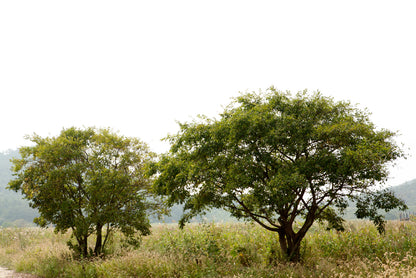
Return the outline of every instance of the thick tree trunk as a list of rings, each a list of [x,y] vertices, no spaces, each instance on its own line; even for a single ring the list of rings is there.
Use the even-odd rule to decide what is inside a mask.
[[[95,256],[99,256],[102,252],[102,226],[101,224],[97,224],[96,227],[96,234],[97,232],[96,242],[95,246],[94,253]]]
[[[288,233],[282,229],[278,231],[279,237],[279,242],[282,253],[283,254],[284,254],[289,261],[294,262],[299,262],[301,258],[300,255],[300,248],[301,242],[303,237],[301,238],[296,237],[294,233]]]
[[[314,217],[308,215],[303,225],[300,230],[296,233],[294,232],[292,227],[292,223],[288,222],[281,226],[278,231],[279,237],[279,241],[282,253],[286,255],[287,259],[292,262],[299,262],[301,258],[300,249],[301,243],[307,232],[312,225],[314,221]]]
[[[290,262],[299,262],[301,258],[300,249],[301,244],[301,240],[293,240],[292,244],[288,246],[287,252],[287,256]]]

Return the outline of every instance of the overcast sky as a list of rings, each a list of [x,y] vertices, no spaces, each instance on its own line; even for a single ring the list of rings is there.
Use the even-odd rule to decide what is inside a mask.
[[[415,127],[416,61],[416,21],[414,1],[228,1],[183,1],[179,0],[153,1],[26,1],[0,1],[0,64],[1,124],[0,151],[29,144],[23,139],[24,135],[36,133],[43,136],[55,136],[64,128],[75,126],[111,127],[122,135],[138,137],[149,144],[158,153],[168,150],[167,144],[160,142],[161,138],[178,130],[177,122],[191,121],[198,113],[214,117],[240,92],[264,90],[273,85],[278,89],[295,92],[305,89],[312,91],[319,90],[325,95],[359,104],[359,108],[368,108],[377,127],[398,131],[402,135],[396,140],[404,145],[410,158],[398,162],[391,172],[391,184],[395,185],[416,178],[416,132]]]

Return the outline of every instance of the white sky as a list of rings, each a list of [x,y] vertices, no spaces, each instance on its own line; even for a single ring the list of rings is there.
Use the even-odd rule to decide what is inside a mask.
[[[281,90],[296,92],[303,89],[318,90],[339,100],[349,100],[372,112],[372,119],[377,126],[399,131],[401,135],[396,141],[403,143],[410,157],[405,161],[399,161],[391,173],[391,184],[395,185],[415,178],[416,154],[415,105],[413,96],[416,92],[416,2],[412,1],[232,1],[228,0],[214,1],[182,0],[150,1],[34,1],[0,0],[0,113],[1,125],[0,150],[15,149],[28,143],[22,136],[35,133],[45,136],[55,136],[64,128],[75,126],[111,127],[122,135],[139,137],[158,153],[167,150],[167,143],[161,143],[159,139],[178,130],[177,121],[191,121],[198,113],[214,117],[241,91],[265,89],[272,85]]]

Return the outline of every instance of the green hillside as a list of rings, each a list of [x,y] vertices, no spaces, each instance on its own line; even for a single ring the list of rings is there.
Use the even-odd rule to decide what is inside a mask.
[[[416,212],[416,179],[409,181],[397,186],[391,188],[397,195],[398,196],[405,201],[408,206],[409,207],[408,212],[415,214]],[[396,216],[400,213],[396,212]]]
[[[393,191],[397,196],[405,201],[409,208],[407,212],[410,213],[416,213],[416,179],[412,180],[402,184],[401,185],[389,187],[389,189]],[[344,219],[356,219],[355,212],[356,209],[354,203],[351,202],[349,206],[345,211],[344,215]],[[393,210],[388,212],[384,215],[386,220],[392,220],[399,219],[402,212],[398,210]]]
[[[406,202],[409,207],[416,207],[416,179],[409,181],[397,186],[391,188],[399,197],[406,201]]]

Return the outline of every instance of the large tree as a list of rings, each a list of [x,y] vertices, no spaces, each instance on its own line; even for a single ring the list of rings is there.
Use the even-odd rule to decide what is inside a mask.
[[[159,194],[168,196],[168,204],[183,203],[185,212],[181,221],[181,226],[191,217],[213,207],[224,208],[237,218],[252,220],[267,229],[278,233],[280,246],[290,261],[300,260],[300,243],[314,222],[325,220],[333,227],[342,228],[342,210],[346,208],[349,198],[358,202],[357,217],[368,217],[374,221],[380,231],[384,230],[384,221],[378,209],[406,208],[405,204],[388,191],[373,189],[387,180],[389,163],[404,155],[393,139],[396,133],[383,129],[377,129],[369,119],[369,114],[346,102],[336,102],[331,98],[315,93],[301,92],[293,96],[289,93],[280,92],[272,87],[265,93],[249,93],[240,95],[228,106],[218,119],[203,117],[193,122],[180,124],[180,133],[167,137],[171,144],[170,151],[162,156],[154,166],[153,173],[158,173],[153,187]],[[294,221],[301,221],[301,226],[297,229]]]
[[[68,244],[83,256],[91,255],[88,246],[88,237],[92,234],[96,234],[96,239],[93,255],[98,255],[102,254],[110,234],[114,229],[121,230],[128,238],[133,239],[137,234],[148,235],[150,226],[147,216],[147,212],[154,207],[154,203],[149,202],[148,189],[152,182],[144,175],[145,164],[151,161],[154,155],[145,144],[137,139],[120,136],[107,129],[86,128],[86,129],[69,128],[62,130],[59,136],[42,138],[36,134],[27,138],[34,142],[33,146],[23,147],[19,149],[21,157],[12,160],[14,165],[13,170],[15,178],[9,182],[9,188],[21,192],[30,202],[30,206],[37,209],[41,215],[33,221],[43,227],[53,223],[57,232],[65,232],[70,228],[76,240],[76,244]]]

